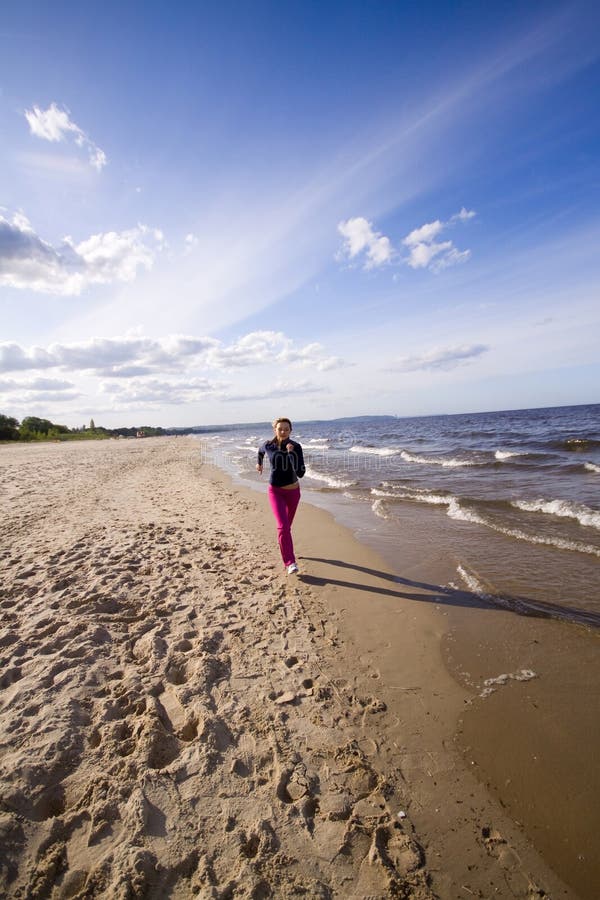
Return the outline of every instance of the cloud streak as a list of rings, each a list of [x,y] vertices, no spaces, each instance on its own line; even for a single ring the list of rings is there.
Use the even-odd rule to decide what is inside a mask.
[[[45,111],[34,105],[32,110],[26,110],[24,114],[29,126],[31,134],[38,138],[51,142],[61,142],[72,138],[77,146],[87,151],[90,165],[98,171],[102,170],[108,161],[106,155],[87,135],[82,129],[71,120],[69,110],[59,108],[57,104],[53,102]]]
[[[435,348],[421,355],[399,357],[388,366],[389,370],[396,372],[408,372],[429,370],[434,371],[447,371],[468,363],[491,349],[485,344],[471,344],[469,345],[461,345],[442,348]]]

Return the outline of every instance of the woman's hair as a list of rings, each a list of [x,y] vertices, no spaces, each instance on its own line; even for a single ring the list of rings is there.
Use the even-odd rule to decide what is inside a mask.
[[[282,447],[282,443],[277,436],[276,432],[276,428],[279,423],[286,422],[290,428],[290,433],[292,430],[292,424],[290,419],[286,417],[279,417],[273,421],[272,425],[274,432],[274,438],[273,440],[277,443],[278,447]]]
[[[290,433],[292,430],[292,423],[290,419],[282,416],[283,417],[279,417],[273,421],[272,426],[274,430],[274,432],[276,428],[279,423],[283,422],[287,422],[290,428]]]

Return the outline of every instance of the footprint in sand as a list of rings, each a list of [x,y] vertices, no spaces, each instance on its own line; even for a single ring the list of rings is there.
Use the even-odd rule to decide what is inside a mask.
[[[515,896],[522,896],[528,900],[537,900],[548,896],[545,891],[538,886],[524,869],[520,858],[499,831],[491,827],[482,827],[481,836],[488,854],[496,859],[504,871],[507,882]]]
[[[232,763],[231,771],[240,777],[246,778],[254,774],[255,765],[256,741],[252,735],[248,733],[243,733],[238,740],[237,752]]]

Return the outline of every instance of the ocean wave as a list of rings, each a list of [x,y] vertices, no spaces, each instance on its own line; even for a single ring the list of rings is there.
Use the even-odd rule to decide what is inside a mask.
[[[376,499],[373,503],[371,508],[374,513],[379,517],[385,519],[389,519],[391,515],[388,508],[385,503],[382,499]]]
[[[571,518],[576,520],[583,526],[600,529],[600,511],[593,510],[585,505],[563,500],[547,500],[540,499],[533,501],[520,500],[512,501],[511,505],[525,512],[538,512],[556,516],[563,518]]]
[[[319,448],[324,447],[329,449],[330,445],[329,439],[325,438],[311,438],[304,446],[310,446]]]
[[[589,438],[567,438],[569,439],[560,440],[552,442],[552,446],[556,448],[572,452],[577,452],[586,451],[600,447],[600,440]]]
[[[307,466],[306,471],[306,476],[313,480],[323,482],[329,487],[339,489],[348,488],[353,486],[357,483],[353,481],[345,481],[339,478],[338,477],[315,471],[312,467]]]
[[[411,502],[425,503],[433,505],[449,505],[455,498],[450,495],[440,495],[423,491],[406,491],[396,492],[386,491],[379,488],[372,488],[371,492],[374,496],[384,498],[398,500],[403,500]]]
[[[528,455],[522,452],[497,450],[494,454],[496,460],[501,461],[515,457],[526,455]]]
[[[566,621],[597,625],[597,616],[593,613],[561,607],[544,601],[538,601],[531,598],[504,596],[499,593],[493,593],[473,574],[467,571],[460,563],[457,567],[457,572],[470,592],[479,598],[495,606],[515,612],[522,615],[540,615]],[[531,670],[523,669],[517,673],[501,675],[494,679],[488,679],[483,683],[488,687],[496,683],[503,684],[509,679],[520,680],[529,680],[537,675]],[[482,696],[488,695],[486,691]]]
[[[505,527],[492,522],[471,509],[461,506],[457,500],[452,500],[446,514],[453,519],[481,525],[504,535],[538,545],[549,546],[562,550],[572,551],[600,557],[600,549],[588,544],[561,538],[548,537],[529,534],[519,529]]]
[[[396,448],[391,448],[385,447],[379,448],[363,446],[355,446],[350,447],[350,452],[383,456],[390,456],[397,455],[400,451]]]
[[[484,590],[484,589],[480,582],[471,573],[467,572],[463,566],[459,564],[457,568],[457,571],[463,581],[467,586],[470,592],[474,594],[481,599],[491,602],[496,602],[497,597]]]
[[[584,466],[586,470],[597,474],[600,474],[600,466],[590,462],[585,462]]]
[[[371,495],[384,499],[448,506],[447,515],[453,519],[481,525],[507,535],[535,543],[546,544],[561,548],[600,555],[600,551],[593,547],[564,539],[558,538],[548,538],[537,535],[529,535],[519,529],[513,529],[497,524],[467,505],[454,495],[440,494],[416,488],[389,490],[393,485],[384,481],[381,488],[371,488]],[[512,501],[509,506],[528,512],[542,512],[562,517],[575,519],[582,525],[600,529],[600,512],[572,502],[555,500],[551,501],[538,500],[533,502],[527,501]]]
[[[473,510],[460,504],[456,498],[452,498],[448,506],[447,515],[452,519],[479,524],[499,530],[504,530],[497,527]]]
[[[437,465],[450,468],[470,466],[475,466],[485,464],[479,461],[462,459],[435,457],[425,457],[412,454],[404,450],[400,452],[401,458],[407,462],[430,465]]]

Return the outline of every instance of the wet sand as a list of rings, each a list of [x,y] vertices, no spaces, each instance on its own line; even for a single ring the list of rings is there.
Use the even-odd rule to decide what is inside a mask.
[[[565,897],[587,896],[559,878],[476,773],[483,763],[461,752],[454,739],[457,722],[478,695],[473,686],[450,677],[441,651],[448,631],[446,596],[431,561],[428,579],[407,569],[399,582],[390,566],[325,512],[303,503],[294,530],[302,576],[284,576],[266,497],[236,487],[220,471],[200,463],[197,442],[183,438],[0,447],[2,627],[0,632],[0,892],[7,897]],[[512,685],[531,690],[536,681],[512,683],[488,698],[510,703]],[[463,718],[463,736],[471,740],[468,715]]]

